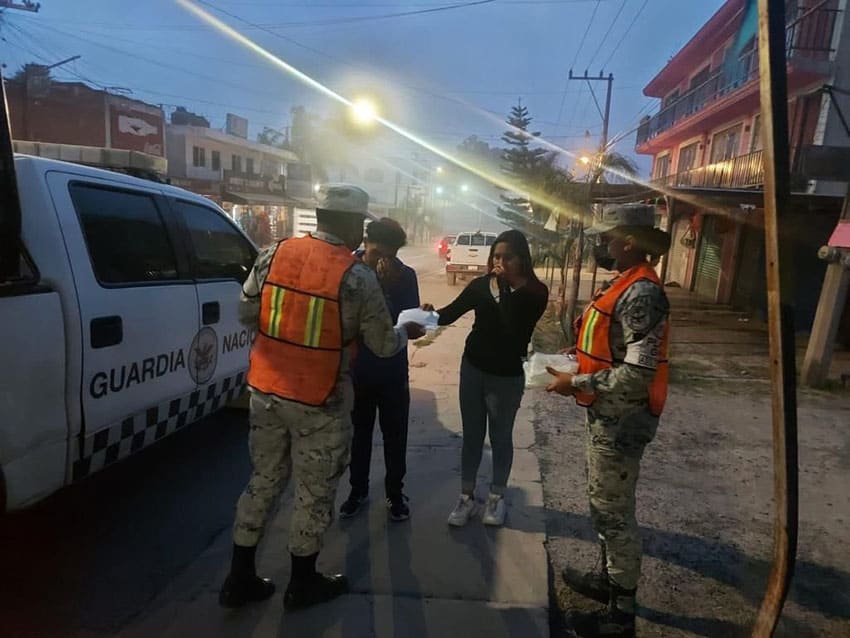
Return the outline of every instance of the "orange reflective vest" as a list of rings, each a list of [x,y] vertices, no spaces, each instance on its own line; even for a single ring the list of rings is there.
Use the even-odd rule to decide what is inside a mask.
[[[647,264],[631,268],[614,280],[609,288],[596,294],[582,316],[576,349],[578,364],[578,374],[591,374],[624,362],[614,360],[610,345],[610,327],[616,305],[621,295],[635,282],[644,279],[651,281],[661,286],[660,280],[652,267]],[[648,389],[648,400],[650,412],[656,416],[661,416],[668,392],[668,360],[669,322],[663,336],[655,376]],[[577,404],[587,407],[592,405],[596,395],[589,393],[576,393]]]
[[[333,245],[308,235],[280,242],[271,261],[268,275],[262,287],[259,330],[251,351],[248,384],[261,392],[313,406],[322,406],[331,395],[337,382],[344,348],[339,300],[341,283],[345,274],[356,261],[347,247]]]

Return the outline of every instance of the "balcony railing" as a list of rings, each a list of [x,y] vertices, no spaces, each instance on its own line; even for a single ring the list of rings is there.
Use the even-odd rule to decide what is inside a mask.
[[[728,159],[653,180],[653,184],[670,187],[727,188],[750,188],[762,185],[764,180],[763,151],[759,150],[749,154]]]
[[[756,46],[745,52],[733,63],[727,63],[703,83],[691,89],[674,102],[664,108],[653,117],[644,119],[638,128],[636,146],[640,145],[671,128],[680,121],[700,111],[719,99],[756,80],[759,72],[759,61],[758,50]],[[815,9],[799,7],[786,27],[786,51],[788,56],[798,55],[815,60],[828,60],[833,50],[831,46],[833,32],[839,11],[831,9]]]

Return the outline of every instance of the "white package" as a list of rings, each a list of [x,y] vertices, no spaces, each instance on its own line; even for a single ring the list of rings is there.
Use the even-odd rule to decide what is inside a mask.
[[[433,331],[438,328],[439,314],[435,311],[426,311],[419,308],[413,308],[401,311],[396,325],[401,326],[407,323],[415,323],[423,326],[426,331]]]
[[[555,378],[546,371],[547,366],[551,367],[558,371],[575,374],[578,369],[578,364],[574,355],[558,354],[547,354],[534,352],[531,356],[523,365],[525,373],[525,388],[546,388]]]

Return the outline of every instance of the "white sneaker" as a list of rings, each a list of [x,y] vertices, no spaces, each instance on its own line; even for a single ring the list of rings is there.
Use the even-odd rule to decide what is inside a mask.
[[[465,526],[468,521],[474,514],[476,509],[476,505],[474,497],[462,493],[457,504],[451,513],[448,519],[448,524],[452,526],[459,527]]]
[[[491,526],[503,526],[506,515],[506,507],[504,499],[502,495],[490,493],[486,505],[486,509],[483,518],[483,524]]]

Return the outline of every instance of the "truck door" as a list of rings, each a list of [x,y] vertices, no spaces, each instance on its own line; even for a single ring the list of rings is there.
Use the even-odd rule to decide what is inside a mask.
[[[189,278],[187,257],[177,249],[178,233],[165,199],[156,190],[114,181],[61,173],[48,173],[48,184],[58,211],[74,211],[59,216],[76,284],[83,333],[82,382],[83,427],[78,453],[72,470],[75,481],[153,443],[191,421],[197,405],[197,357],[191,348],[197,332],[198,305],[194,282]]]
[[[237,397],[244,390],[249,351],[256,331],[255,327],[241,325],[238,315],[241,287],[252,267],[257,253],[253,246],[233,222],[219,210],[211,206],[178,198],[170,200],[184,227],[190,254],[192,275],[196,283],[200,311],[198,331],[209,351],[210,363],[203,376],[197,379],[203,397],[209,400],[213,409]]]

